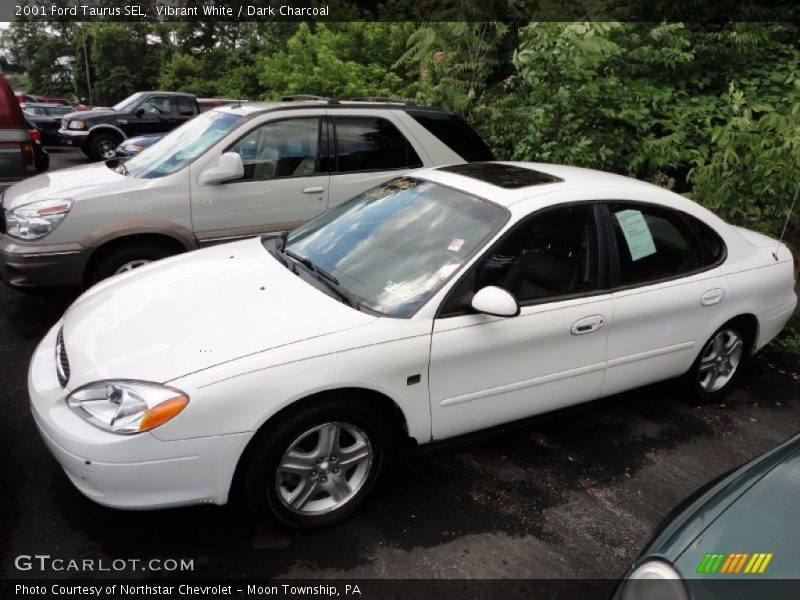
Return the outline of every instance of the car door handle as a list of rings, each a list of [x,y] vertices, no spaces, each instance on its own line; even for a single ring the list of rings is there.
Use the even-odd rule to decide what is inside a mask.
[[[604,326],[605,322],[605,317],[602,315],[593,315],[581,319],[575,322],[572,327],[571,332],[572,335],[584,335],[598,330]]]
[[[325,188],[321,186],[314,186],[312,187],[308,187],[302,190],[304,194],[305,193],[311,194],[316,193],[323,193],[325,190]]]
[[[725,293],[724,289],[716,288],[705,292],[701,297],[701,306],[706,307],[716,305],[724,299]]]

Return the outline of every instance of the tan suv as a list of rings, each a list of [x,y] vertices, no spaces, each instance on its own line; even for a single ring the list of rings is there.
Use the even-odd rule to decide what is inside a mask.
[[[31,289],[40,286],[85,286],[160,258],[215,243],[292,228],[355,195],[414,168],[493,159],[492,154],[480,137],[455,115],[439,109],[401,102],[315,100],[238,104],[217,108],[199,115],[135,157],[126,160],[86,165],[36,176],[10,187],[0,201],[5,216],[0,222],[0,276],[10,287]]]

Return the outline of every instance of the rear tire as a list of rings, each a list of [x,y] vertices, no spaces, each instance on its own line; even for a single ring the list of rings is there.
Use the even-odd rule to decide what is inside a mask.
[[[119,247],[101,256],[90,269],[87,278],[87,284],[91,286],[108,277],[134,269],[154,261],[173,255],[175,252],[164,246],[153,244],[141,244]]]
[[[109,160],[115,157],[115,150],[121,141],[118,136],[110,134],[101,133],[96,135],[89,141],[88,148],[88,154],[90,158],[96,161],[101,161]]]
[[[714,403],[725,397],[731,390],[752,348],[752,337],[741,321],[733,320],[725,324],[716,331],[704,345],[697,358],[685,377],[686,382],[692,391],[695,398],[702,404]]]
[[[299,529],[317,529],[331,526],[347,520],[363,505],[388,462],[393,447],[390,429],[382,412],[365,398],[343,394],[329,400],[320,399],[317,403],[305,405],[259,433],[253,441],[242,471],[243,500],[256,523],[267,517]]]

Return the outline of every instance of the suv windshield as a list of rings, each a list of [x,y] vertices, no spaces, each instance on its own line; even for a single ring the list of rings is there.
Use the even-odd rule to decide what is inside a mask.
[[[241,117],[228,113],[211,111],[192,119],[171,132],[158,142],[116,167],[117,171],[128,176],[145,179],[156,178],[168,175],[188,165],[226,135],[242,121]]]
[[[132,110],[135,105],[138,104],[139,100],[144,96],[144,92],[137,92],[116,104],[111,108],[116,111],[124,112]]]
[[[309,261],[337,280],[338,285],[367,309],[395,317],[409,317],[437,291],[462,264],[507,221],[507,212],[493,203],[441,185],[408,177],[401,177],[374,188],[327,212],[291,233],[285,243],[288,254]]]

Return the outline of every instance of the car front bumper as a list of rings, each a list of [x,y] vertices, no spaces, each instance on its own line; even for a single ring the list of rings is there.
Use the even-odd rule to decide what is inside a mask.
[[[77,130],[63,129],[64,128],[58,130],[58,137],[62,145],[78,147],[84,147],[89,136],[88,131],[82,130]]]
[[[4,234],[0,236],[0,279],[14,289],[30,289],[40,287],[72,287],[83,286],[85,269],[91,251],[77,243],[40,246],[23,244]]]
[[[251,434],[245,433],[197,438],[178,441],[162,441],[151,433],[120,435],[104,431],[92,425],[73,412],[67,405],[65,399],[69,392],[58,383],[55,367],[55,342],[60,323],[51,329],[36,349],[29,369],[28,384],[33,416],[44,442],[75,486],[87,497],[102,505],[125,509],[151,509],[196,504],[222,504],[226,502],[236,464]]]

